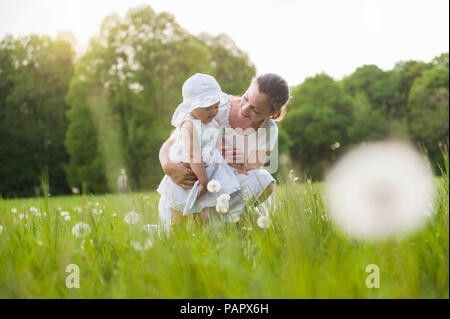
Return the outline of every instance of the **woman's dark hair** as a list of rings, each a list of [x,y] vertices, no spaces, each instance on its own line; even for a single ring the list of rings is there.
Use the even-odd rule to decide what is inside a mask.
[[[290,98],[290,92],[289,87],[286,81],[280,76],[271,72],[266,74],[260,75],[253,79],[258,85],[259,92],[264,93],[267,97],[272,110],[272,112],[279,110],[282,112],[274,119],[279,121],[283,118],[286,113],[287,109],[287,104]]]

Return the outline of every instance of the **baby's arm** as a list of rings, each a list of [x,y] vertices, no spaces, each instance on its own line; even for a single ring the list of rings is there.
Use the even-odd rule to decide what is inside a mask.
[[[201,151],[200,146],[198,142],[198,137],[193,125],[192,121],[184,121],[181,126],[181,133],[184,147],[187,153],[190,162],[191,168],[195,175],[196,175],[201,186],[200,188],[198,198],[206,192],[206,185],[209,181],[206,172],[206,170],[201,158]]]

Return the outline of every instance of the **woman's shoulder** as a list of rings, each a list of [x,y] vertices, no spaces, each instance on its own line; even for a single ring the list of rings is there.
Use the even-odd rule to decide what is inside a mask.
[[[231,106],[231,102],[235,97],[230,95],[230,100],[227,102],[220,105],[219,104],[219,109],[218,113],[215,118],[215,119],[220,126],[225,126],[229,127],[230,126],[229,121],[229,117]]]
[[[278,127],[275,121],[269,118],[266,118],[261,125],[260,128],[263,128],[271,130],[278,131]]]

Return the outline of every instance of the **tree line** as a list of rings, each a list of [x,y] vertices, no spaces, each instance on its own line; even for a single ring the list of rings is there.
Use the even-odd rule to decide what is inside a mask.
[[[216,77],[225,92],[235,95],[242,94],[256,73],[255,67],[244,52],[225,34],[214,36],[205,33],[195,36],[183,29],[169,13],[156,13],[150,6],[141,6],[129,10],[124,18],[112,13],[104,19],[97,34],[91,38],[87,50],[78,58],[74,49],[74,37],[64,32],[54,39],[47,36],[32,35],[16,38],[7,35],[0,43],[0,177],[0,195],[5,196],[33,196],[38,192],[42,173],[48,172],[50,194],[67,194],[74,187],[90,192],[101,193],[115,190],[116,179],[122,167],[127,171],[130,188],[134,190],[154,189],[163,176],[157,155],[161,145],[171,132],[170,121],[173,111],[182,100],[181,87],[186,78],[196,72],[208,73]],[[358,143],[386,137],[409,137],[427,149],[433,162],[440,162],[438,143],[448,140],[448,54],[443,54],[429,63],[418,61],[399,62],[392,71],[384,71],[373,65],[362,66],[349,76],[338,82],[325,74],[319,74],[292,88],[288,114],[280,124],[280,150],[291,157],[304,173],[320,179],[325,169],[335,160],[339,153]]]

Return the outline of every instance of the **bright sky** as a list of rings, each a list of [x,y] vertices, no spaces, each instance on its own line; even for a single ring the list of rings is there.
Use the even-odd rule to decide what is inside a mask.
[[[411,59],[429,61],[435,56],[449,51],[449,0],[251,0],[59,0],[0,0],[0,39],[9,32],[16,36],[37,33],[55,36],[59,30],[71,31],[77,39],[80,48],[86,47],[91,36],[99,30],[100,23],[106,15],[116,12],[123,16],[129,8],[142,4],[150,4],[156,12],[167,11],[172,13],[180,25],[195,35],[204,31],[214,35],[225,32],[235,41],[238,47],[245,51],[256,66],[258,73],[273,72],[284,76],[290,85],[297,85],[307,77],[324,71],[337,80],[353,72],[356,68],[365,64],[375,64],[386,70],[392,68],[397,61]]]

